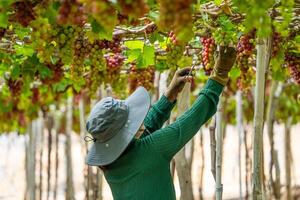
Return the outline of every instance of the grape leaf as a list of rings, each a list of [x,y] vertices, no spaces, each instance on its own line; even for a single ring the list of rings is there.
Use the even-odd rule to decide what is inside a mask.
[[[127,58],[126,63],[129,63],[134,61],[140,57],[142,53],[141,50],[142,49],[131,49],[133,50],[128,50],[127,52],[128,60]]]
[[[128,48],[131,49],[140,49],[142,50],[144,46],[144,42],[139,40],[135,40],[131,41],[125,41],[124,45]]]
[[[155,51],[154,46],[152,46],[144,45],[143,52],[143,65],[145,66],[154,65],[155,61],[154,62],[155,55]]]
[[[17,44],[15,45],[14,46],[16,52],[16,56],[17,55],[32,56],[34,54],[34,50],[32,46],[30,45],[19,45]]]

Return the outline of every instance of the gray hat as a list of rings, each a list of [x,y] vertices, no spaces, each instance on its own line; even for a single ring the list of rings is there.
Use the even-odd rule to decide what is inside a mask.
[[[142,124],[150,106],[150,97],[146,89],[142,87],[140,87],[125,100],[120,100],[109,97],[104,98],[97,103],[92,109],[87,121],[86,126],[87,131],[92,135],[94,142],[89,150],[86,160],[86,164],[94,166],[102,166],[110,164],[119,157],[129,144]]]

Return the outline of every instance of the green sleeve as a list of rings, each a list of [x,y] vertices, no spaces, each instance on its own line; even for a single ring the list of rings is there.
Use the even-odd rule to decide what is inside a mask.
[[[203,124],[205,123],[215,114],[220,95],[222,91],[224,86],[217,82],[211,79],[209,79],[204,87],[200,92],[198,97],[189,110],[188,110],[173,123],[161,129],[156,131],[152,134],[142,139],[142,141],[146,147],[153,148],[160,154],[166,158],[171,159],[198,131]]]
[[[170,115],[170,114],[176,103],[176,101],[174,102],[170,102],[167,98],[166,96],[162,95],[160,99],[151,107],[146,117],[145,116],[144,124],[147,130],[151,133],[161,128],[165,122],[165,121],[169,119]],[[143,137],[145,137],[147,135],[147,131],[145,131],[142,136]]]

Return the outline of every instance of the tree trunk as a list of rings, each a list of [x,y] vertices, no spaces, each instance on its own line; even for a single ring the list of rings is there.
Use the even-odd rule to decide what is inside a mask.
[[[181,195],[180,199],[183,200],[194,200],[192,186],[191,172],[188,160],[185,155],[185,148],[187,147],[183,147],[175,156],[176,168],[179,180]],[[178,100],[178,116],[180,116],[183,112],[187,110],[189,106],[190,96],[190,83],[186,83],[182,91],[179,95]]]
[[[66,123],[66,139],[65,144],[66,164],[66,200],[73,200],[75,199],[74,194],[73,175],[72,160],[71,142],[72,124],[73,123],[72,116],[72,111],[73,99],[71,95],[67,100],[67,104]]]
[[[254,143],[253,150],[253,173],[252,192],[254,200],[259,200],[263,199],[263,193],[264,195],[263,186],[263,133],[264,109],[265,75],[266,69],[269,63],[270,47],[269,49],[270,39],[257,38],[257,46],[256,77],[255,97],[254,120],[254,130],[253,145]]]
[[[94,199],[98,200],[102,200],[103,198],[103,193],[102,195],[103,191],[102,189],[103,185],[103,173],[98,167],[97,170],[97,177],[96,175],[97,179],[97,190],[96,195],[97,193],[97,198]]]
[[[50,115],[48,115],[47,118],[47,122],[48,138],[48,158],[47,175],[47,197],[46,199],[48,200],[49,198],[51,183],[51,160],[52,144],[52,137],[53,121],[53,117]]]
[[[239,199],[242,200],[243,196],[242,185],[242,169],[241,164],[242,166],[241,159],[241,149],[243,138],[244,131],[243,128],[243,119],[242,102],[242,93],[239,89],[236,94],[236,112],[238,137],[238,154],[239,172]]]
[[[43,186],[43,157],[44,141],[44,126],[43,128],[44,122],[44,118],[40,116],[39,115],[40,124],[41,122],[40,133],[40,146],[39,151],[40,149],[39,158],[39,200],[42,200]]]
[[[273,81],[272,83],[271,90],[267,107],[267,114],[266,121],[268,130],[268,134],[270,145],[270,151],[271,157],[269,169],[269,173],[271,188],[271,195],[273,195],[275,199],[280,199],[280,177],[278,176],[280,172],[279,165],[275,163],[278,162],[278,158],[276,158],[276,154],[277,152],[274,147],[274,132],[273,132],[275,117],[275,111],[277,107],[278,103],[278,98],[282,90],[282,83],[278,83],[277,81]],[[275,171],[275,181],[274,178],[274,169]]]
[[[58,175],[59,159],[59,154],[58,156],[59,148],[59,134],[60,120],[61,120],[60,116],[56,115],[54,117],[54,122],[55,138],[55,173],[54,186],[53,199],[55,200],[57,199]]]
[[[292,199],[291,182],[291,144],[291,135],[290,137],[291,124],[292,118],[290,117],[285,123],[285,170],[286,176],[285,174],[286,181],[286,200],[290,200]]]
[[[200,174],[199,183],[200,181],[199,188],[199,198],[200,200],[204,200],[203,195],[203,180],[205,161],[204,146],[203,133],[201,128],[200,130],[200,146],[201,154],[200,152],[201,159],[200,157],[201,161]]]
[[[32,121],[28,128],[29,140],[27,144],[27,168],[26,167],[27,173],[27,191],[25,197],[26,200],[35,200],[36,198],[36,191],[35,174],[36,162],[35,158],[36,152],[36,138],[37,124],[37,120],[33,120],[35,121]]]
[[[222,103],[221,99],[219,100],[216,116],[216,200],[221,200],[222,198],[223,187],[222,182],[222,160],[223,142],[223,136],[222,117]]]

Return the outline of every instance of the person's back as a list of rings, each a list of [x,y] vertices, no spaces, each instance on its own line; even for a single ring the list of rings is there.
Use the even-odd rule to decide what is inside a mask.
[[[143,139],[135,139],[129,146],[119,159],[104,169],[104,175],[112,191],[114,200],[122,200],[126,199],[135,200],[154,200],[175,200],[175,191],[173,185],[173,181],[170,172],[170,166],[169,161],[161,156],[151,148],[147,148]]]

